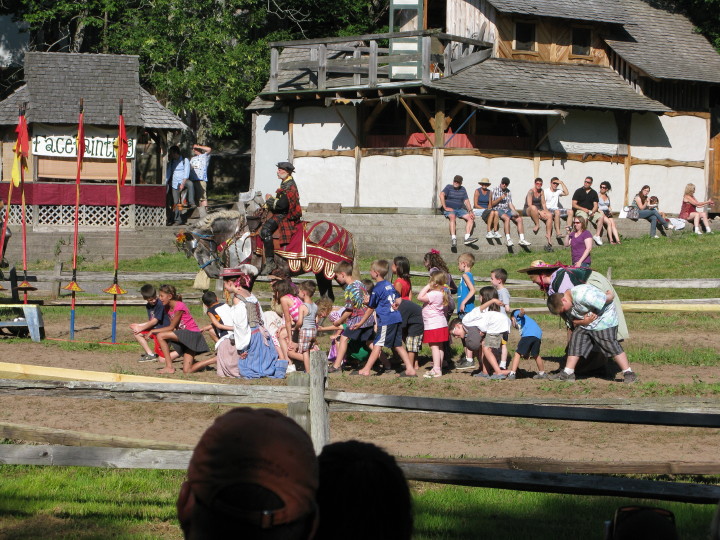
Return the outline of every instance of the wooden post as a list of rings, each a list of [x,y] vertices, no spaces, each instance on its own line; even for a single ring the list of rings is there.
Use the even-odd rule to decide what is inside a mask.
[[[278,92],[278,73],[279,55],[279,51],[277,47],[271,47],[270,71],[269,88],[270,92]]]
[[[360,69],[361,51],[356,48],[353,53],[353,58],[357,63],[355,67],[356,69]],[[361,85],[361,74],[359,71],[353,74],[353,85]]]
[[[378,46],[376,40],[370,40],[370,49],[368,69],[368,87],[373,88],[377,86],[378,56]]]
[[[63,266],[63,262],[56,262],[53,272],[53,277],[50,294],[52,299],[56,299],[59,297],[61,288],[61,274]]]
[[[310,433],[316,453],[319,455],[323,448],[330,441],[329,418],[329,408],[324,396],[325,388],[325,382],[327,378],[327,355],[322,351],[312,351],[310,354],[310,389],[309,400],[310,422]]]
[[[311,435],[311,431],[309,405],[309,401],[301,401],[288,403],[287,412],[287,416],[296,421],[307,433]],[[310,378],[307,373],[297,372],[293,372],[287,376],[287,386],[310,387]]]
[[[317,83],[318,89],[323,90],[326,88],[327,82],[327,50],[326,45],[320,44],[318,47],[318,70]]]
[[[420,41],[421,47],[421,76],[423,84],[429,84],[431,76],[430,68],[431,62],[431,36],[423,36]]]

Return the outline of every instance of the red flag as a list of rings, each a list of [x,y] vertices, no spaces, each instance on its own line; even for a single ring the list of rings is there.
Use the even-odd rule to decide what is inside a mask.
[[[115,147],[118,167],[118,184],[124,187],[127,174],[127,161],[128,143],[125,126],[123,115],[119,114],[119,133],[118,138],[115,143]]]
[[[82,164],[84,156],[85,150],[84,116],[83,112],[79,112],[78,128],[78,132],[76,141],[77,153],[77,163],[76,184],[80,184]]]
[[[22,113],[18,120],[18,124],[16,128],[17,138],[14,148],[15,155],[11,175],[13,183],[17,188],[20,185],[21,179],[21,169],[28,170],[27,163],[29,148],[29,138],[27,125],[25,117]]]

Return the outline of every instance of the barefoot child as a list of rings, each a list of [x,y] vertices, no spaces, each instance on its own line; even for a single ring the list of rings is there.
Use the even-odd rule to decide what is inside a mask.
[[[520,332],[521,338],[518,343],[515,354],[510,367],[510,371],[507,375],[507,380],[515,380],[521,357],[525,359],[532,358],[536,361],[538,372],[532,379],[547,379],[547,375],[544,370],[544,362],[542,358],[539,354],[542,337],[542,331],[538,324],[530,317],[526,315],[524,309],[517,309],[512,311],[512,325],[518,328]]]
[[[148,331],[154,328],[162,328],[168,326],[170,321],[162,303],[158,301],[156,289],[152,284],[146,284],[141,287],[140,292],[143,298],[147,302],[146,307],[148,319],[145,323],[134,323],[129,326],[133,333],[135,338],[145,352],[138,360],[140,362],[147,362],[157,360],[161,350],[155,338]],[[153,341],[154,351],[150,347],[147,338],[152,336]]]
[[[366,309],[364,302],[364,298],[369,292],[360,280],[355,280],[352,275],[353,267],[351,263],[341,262],[335,266],[335,279],[344,289],[344,311],[341,317],[331,323],[337,328],[343,329],[339,339],[336,357],[333,366],[329,367],[328,372],[331,373],[341,371],[343,362],[350,347],[353,342],[361,347],[371,343],[375,334],[374,330],[375,318],[373,312],[365,319]],[[362,320],[363,324],[354,329],[354,325]]]
[[[170,320],[170,324],[164,328],[154,328],[149,332],[156,335],[165,361],[165,367],[158,370],[161,374],[171,374],[176,371],[172,366],[172,361],[169,348],[171,342],[183,357],[183,372],[188,373],[196,355],[210,351],[200,330],[189,311],[188,307],[183,303],[178,295],[174,286],[165,284],[160,286],[158,296],[164,307]]]
[[[316,288],[315,283],[308,281],[303,281],[298,288],[298,294],[303,303],[299,310],[298,321],[295,326],[298,328],[298,350],[305,368],[305,372],[309,374],[310,368],[310,350],[316,341],[318,327],[317,326],[317,316],[318,306],[311,300]]]
[[[378,325],[378,330],[371,353],[366,364],[362,370],[350,373],[369,377],[372,366],[379,357],[383,347],[389,347],[396,351],[405,365],[405,372],[398,376],[403,377],[416,377],[416,372],[410,360],[402,341],[400,326],[402,319],[400,315],[394,308],[394,303],[396,292],[392,285],[385,279],[389,270],[389,263],[385,260],[374,260],[370,269],[371,278],[376,282],[367,302],[367,308],[361,320],[352,326],[352,330],[357,330],[363,327],[373,314],[377,313]]]
[[[457,315],[460,320],[475,307],[475,296],[474,277],[471,270],[475,262],[475,257],[470,253],[463,253],[458,258],[458,265],[459,269],[462,274],[458,291],[457,301],[458,305],[457,310]],[[465,355],[464,360],[459,360],[456,364],[456,370],[461,371],[474,368],[473,350],[465,349]]]
[[[429,344],[432,356],[433,368],[423,376],[426,378],[434,378],[441,377],[445,346],[449,338],[447,321],[445,317],[445,308],[449,301],[445,281],[445,273],[438,270],[431,273],[430,282],[418,293],[418,300],[424,302],[422,310],[424,330],[423,342]]]

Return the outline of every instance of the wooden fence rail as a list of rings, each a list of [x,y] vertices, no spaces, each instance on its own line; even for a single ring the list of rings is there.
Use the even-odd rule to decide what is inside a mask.
[[[703,504],[715,504],[720,498],[720,486],[691,483],[681,483],[596,476],[516,470],[505,470],[463,465],[401,461],[399,465],[408,480],[468,486],[585,495],[645,498]],[[38,445],[0,445],[0,463],[8,465],[40,465],[118,468],[166,469],[185,470],[193,452],[185,450],[158,450],[127,448],[77,447]]]

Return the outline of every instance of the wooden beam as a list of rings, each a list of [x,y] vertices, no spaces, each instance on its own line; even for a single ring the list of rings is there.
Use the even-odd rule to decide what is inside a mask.
[[[563,493],[583,495],[643,498],[701,504],[716,504],[720,496],[720,486],[701,484],[662,482],[653,480],[643,480],[620,478],[549,473],[532,471],[512,471],[453,465],[425,464],[413,464],[400,462],[399,465],[408,480],[447,484],[551,493]]]
[[[167,384],[149,383],[114,383],[83,381],[45,381],[0,379],[0,394],[25,396],[64,397],[87,399],[109,399],[125,401],[185,403],[216,403],[233,404],[237,403],[252,404],[263,403],[268,404],[287,403],[296,401],[307,400],[308,389],[283,386],[238,385],[210,384],[195,382],[176,383],[174,379],[169,379]],[[5,368],[0,365],[0,372]]]
[[[453,74],[463,69],[482,62],[491,56],[492,50],[490,49],[486,49],[469,54],[451,62],[451,71]]]
[[[163,442],[108,435],[102,435],[90,433],[59,429],[2,422],[0,426],[0,437],[8,439],[16,439],[36,443],[40,442],[54,445],[135,448],[162,450],[192,450],[195,445]]]
[[[163,385],[176,383],[177,379],[122,374],[116,373],[92,371],[25,364],[0,362],[0,372],[13,373],[36,377],[59,378],[78,381],[92,381],[87,384],[119,383],[141,383]],[[18,385],[27,384],[32,384],[33,381],[10,381]],[[185,381],[190,385],[206,384],[198,381]],[[0,382],[7,383],[9,381],[0,379]]]
[[[398,99],[406,110],[411,119],[413,120],[416,125],[422,132],[426,136],[427,141],[433,144],[433,139],[431,139],[411,109],[402,97]]]
[[[310,417],[311,437],[316,454],[320,454],[322,450],[330,441],[330,430],[328,405],[325,400],[324,396],[328,365],[326,352],[320,351],[311,351],[310,356],[311,368],[310,372],[309,393],[309,400],[308,404]]]
[[[612,281],[613,286],[633,287],[642,288],[704,288],[720,288],[720,279],[658,279],[646,280],[620,279]]]
[[[627,409],[618,409],[614,410],[553,405],[538,406],[533,404],[501,403],[494,401],[479,401],[403,396],[394,396],[326,391],[326,399],[331,402],[337,402],[451,413],[551,419],[559,420],[633,424],[715,428],[720,427],[720,413],[696,413],[662,412]]]
[[[272,92],[278,92],[278,72],[279,50],[275,47],[271,47],[270,68],[269,91]]]

